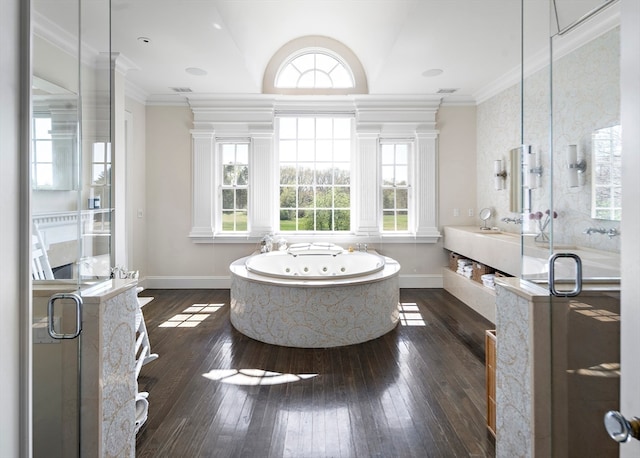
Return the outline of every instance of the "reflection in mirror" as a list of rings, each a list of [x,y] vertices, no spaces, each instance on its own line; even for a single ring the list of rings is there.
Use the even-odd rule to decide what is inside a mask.
[[[77,95],[61,87],[40,78],[34,76],[32,90],[33,107],[32,126],[32,189],[37,190],[74,190],[78,188],[77,166],[78,138],[77,134],[78,116]]]
[[[510,166],[509,170],[510,184],[510,211],[513,213],[519,213],[528,212],[530,207],[530,190],[524,187],[523,173],[529,173],[529,170],[524,170],[523,164],[525,164],[524,155],[530,153],[531,149],[531,145],[524,145],[510,150]]]
[[[595,219],[599,219],[617,221],[621,221],[621,193],[622,189],[621,176],[621,125],[613,126],[596,130],[592,136],[592,159],[593,163],[592,172],[592,189],[591,216]]]

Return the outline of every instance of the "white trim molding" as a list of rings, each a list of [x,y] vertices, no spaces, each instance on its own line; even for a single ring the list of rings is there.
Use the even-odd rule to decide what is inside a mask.
[[[317,97],[313,96],[253,95],[218,96],[197,94],[187,96],[193,115],[192,143],[193,171],[193,203],[192,226],[189,236],[194,243],[224,243],[238,235],[245,240],[255,240],[267,233],[277,233],[277,153],[275,143],[275,119],[278,114],[297,115],[324,113],[353,116],[355,120],[355,133],[352,183],[354,187],[352,207],[354,212],[351,236],[361,238],[380,237],[379,195],[378,150],[380,138],[409,138],[415,143],[413,181],[415,185],[415,224],[411,234],[393,236],[423,243],[436,243],[441,236],[437,228],[437,142],[436,117],[441,101],[440,96],[376,96],[362,95]],[[217,229],[217,211],[216,138],[243,138],[251,141],[249,184],[249,232],[245,234],[222,234]]]

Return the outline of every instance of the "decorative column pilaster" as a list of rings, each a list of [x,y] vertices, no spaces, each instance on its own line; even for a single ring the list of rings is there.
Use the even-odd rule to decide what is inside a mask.
[[[420,132],[416,133],[415,178],[415,192],[417,197],[416,218],[416,237],[439,237],[440,234],[437,228],[437,198],[436,194],[437,190],[437,141],[438,135],[436,131],[424,133]]]
[[[358,201],[356,207],[356,216],[354,221],[355,227],[354,229],[357,235],[371,236],[375,236],[379,235],[379,183],[378,158],[377,160],[378,150],[379,132],[367,131],[369,132],[356,132],[357,142],[355,163],[356,177],[354,189],[357,189],[357,194]]]
[[[193,239],[212,239],[215,231],[214,223],[215,199],[216,194],[214,189],[215,149],[215,140],[214,129],[209,130],[192,130],[192,193],[193,197],[192,204],[192,226],[189,237]]]
[[[276,192],[274,190],[278,188],[275,172],[273,144],[273,131],[251,132],[252,146],[250,164],[251,185],[249,195],[249,220],[251,224],[250,231],[252,236],[260,236],[278,229],[273,227],[274,217],[277,212]]]

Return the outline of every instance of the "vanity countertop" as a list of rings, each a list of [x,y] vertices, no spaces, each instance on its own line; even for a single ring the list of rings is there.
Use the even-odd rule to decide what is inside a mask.
[[[137,285],[137,279],[109,279],[93,283],[78,285],[74,280],[52,280],[38,281],[34,282],[32,290],[34,297],[47,297],[57,293],[79,293],[85,303],[95,303],[104,301],[121,293]]]
[[[535,278],[545,279],[548,272],[548,261],[552,252],[548,244],[535,242],[535,234],[524,234],[492,230],[484,230],[477,226],[446,226],[444,230],[444,248],[490,266],[496,269],[516,277]],[[620,257],[619,253],[577,246],[561,245],[555,245],[552,253],[570,253],[578,255],[581,259],[584,279],[589,279],[589,283],[597,283],[597,279],[602,279],[601,284],[611,285],[611,279],[620,279]],[[574,276],[570,272],[573,268],[567,260],[560,260],[556,265],[556,278],[569,277]]]

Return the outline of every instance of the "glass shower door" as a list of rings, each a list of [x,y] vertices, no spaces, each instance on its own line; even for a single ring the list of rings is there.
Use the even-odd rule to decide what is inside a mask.
[[[619,30],[614,2],[599,0],[580,2],[551,0],[549,69],[523,81],[523,142],[532,145],[529,157],[523,160],[525,198],[522,246],[522,277],[548,290],[548,302],[539,304],[548,323],[548,330],[539,334],[548,340],[543,367],[536,369],[537,383],[548,384],[550,449],[545,455],[557,457],[579,456],[618,457],[618,446],[608,436],[603,426],[604,413],[618,406],[620,375],[620,254],[621,182],[619,59]],[[547,110],[540,110],[540,94],[549,93]],[[547,128],[540,123],[540,112],[548,114]],[[539,163],[542,167],[540,176],[533,171]]]
[[[109,2],[87,2],[83,0],[57,1],[31,0],[32,91],[31,98],[31,192],[30,196],[32,248],[32,395],[33,457],[72,457],[81,455],[83,419],[82,386],[82,291],[85,286],[109,278],[111,265],[111,110],[110,83],[111,73],[109,28]]]

